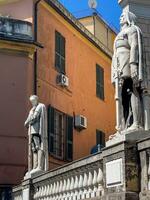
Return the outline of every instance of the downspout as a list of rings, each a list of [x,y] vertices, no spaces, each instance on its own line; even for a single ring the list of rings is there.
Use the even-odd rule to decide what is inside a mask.
[[[37,42],[38,42],[37,39],[37,31],[38,29],[37,27],[38,23],[37,22],[38,18],[37,20],[38,14],[38,4],[39,4],[41,0],[38,0],[34,5],[34,20],[33,18],[34,22],[34,41]],[[37,49],[34,54],[34,93],[36,96],[37,92]]]

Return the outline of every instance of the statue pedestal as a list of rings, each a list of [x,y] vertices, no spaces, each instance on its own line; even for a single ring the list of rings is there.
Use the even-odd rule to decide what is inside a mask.
[[[102,153],[103,155],[103,172],[105,177],[104,182],[105,187],[106,185],[105,191],[105,195],[103,199],[106,200],[139,200],[139,175],[138,152],[137,147],[135,142],[130,142],[122,141],[122,142],[114,144],[111,146],[104,148]],[[125,140],[125,136],[123,139]],[[136,134],[135,132],[133,135]]]
[[[31,179],[37,176],[38,175],[40,175],[44,173],[44,171],[39,169],[35,169],[31,170],[31,171],[26,173],[24,177],[24,180]]]
[[[150,136],[150,131],[140,130],[136,130],[134,131],[124,131],[120,133],[116,133],[113,138],[106,142],[106,147],[107,147],[123,142],[135,142],[139,140],[141,140]]]

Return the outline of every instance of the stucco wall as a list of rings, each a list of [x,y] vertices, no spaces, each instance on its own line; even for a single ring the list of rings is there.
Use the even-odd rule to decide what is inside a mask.
[[[1,95],[0,100],[0,113],[1,111],[0,120],[0,184],[17,184],[21,182],[23,175],[24,177],[25,170],[27,166],[27,132],[24,127],[24,121],[26,117],[29,108],[28,99],[29,95],[33,92],[33,72],[32,61],[26,55],[22,55],[6,53],[0,52],[0,91]]]
[[[73,137],[74,143],[73,158],[76,159],[83,157],[89,154],[91,149],[96,143],[96,128],[106,133],[106,138],[114,132],[115,122],[114,90],[110,80],[111,66],[111,59],[106,56],[73,28],[56,13],[52,10],[48,10],[41,5],[39,10],[38,27],[38,41],[44,45],[44,49],[38,51],[38,94],[43,102],[47,105],[51,104],[52,106],[65,113],[72,115],[77,114],[81,114],[87,117],[88,121],[88,129],[78,132],[74,129]],[[67,89],[63,89],[59,86],[56,85],[56,77],[58,73],[55,69],[55,30],[61,33],[66,39],[66,74],[69,78],[69,86]],[[104,68],[105,80],[105,100],[103,101],[96,97],[96,63],[97,63]],[[54,165],[51,162],[50,166],[53,168]],[[55,159],[56,163],[62,163]],[[54,160],[50,158],[53,162]]]

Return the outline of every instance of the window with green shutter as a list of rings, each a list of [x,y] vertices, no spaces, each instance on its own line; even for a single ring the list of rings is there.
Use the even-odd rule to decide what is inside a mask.
[[[55,67],[57,70],[58,71],[61,73],[65,74],[65,39],[59,32],[55,31]]]
[[[54,153],[55,150],[54,145],[55,138],[54,123],[54,108],[50,106],[48,108],[48,147],[49,153]]]
[[[71,161],[73,157],[73,117],[70,116],[65,114],[50,106],[49,105],[48,112],[48,141],[49,153],[55,157],[66,160]]]
[[[66,128],[67,126],[66,133],[66,160],[71,161],[73,158],[73,117],[67,115],[66,120],[67,118],[66,123]]]
[[[103,100],[104,100],[104,71],[102,67],[100,67],[97,63],[96,66],[96,93],[97,97]]]
[[[97,145],[101,145],[101,146],[105,147],[105,133],[99,130],[96,130],[96,143]]]

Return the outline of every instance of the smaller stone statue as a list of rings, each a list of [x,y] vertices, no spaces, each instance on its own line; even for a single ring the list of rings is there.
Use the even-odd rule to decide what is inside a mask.
[[[29,142],[28,161],[28,173],[33,173],[39,171],[47,171],[48,169],[48,147],[47,142],[48,144],[47,133],[47,115],[46,108],[44,104],[38,102],[38,98],[36,95],[32,95],[31,97],[30,95],[30,101],[33,107],[32,108],[29,113],[27,120],[25,122],[25,127],[29,128],[28,129]]]

